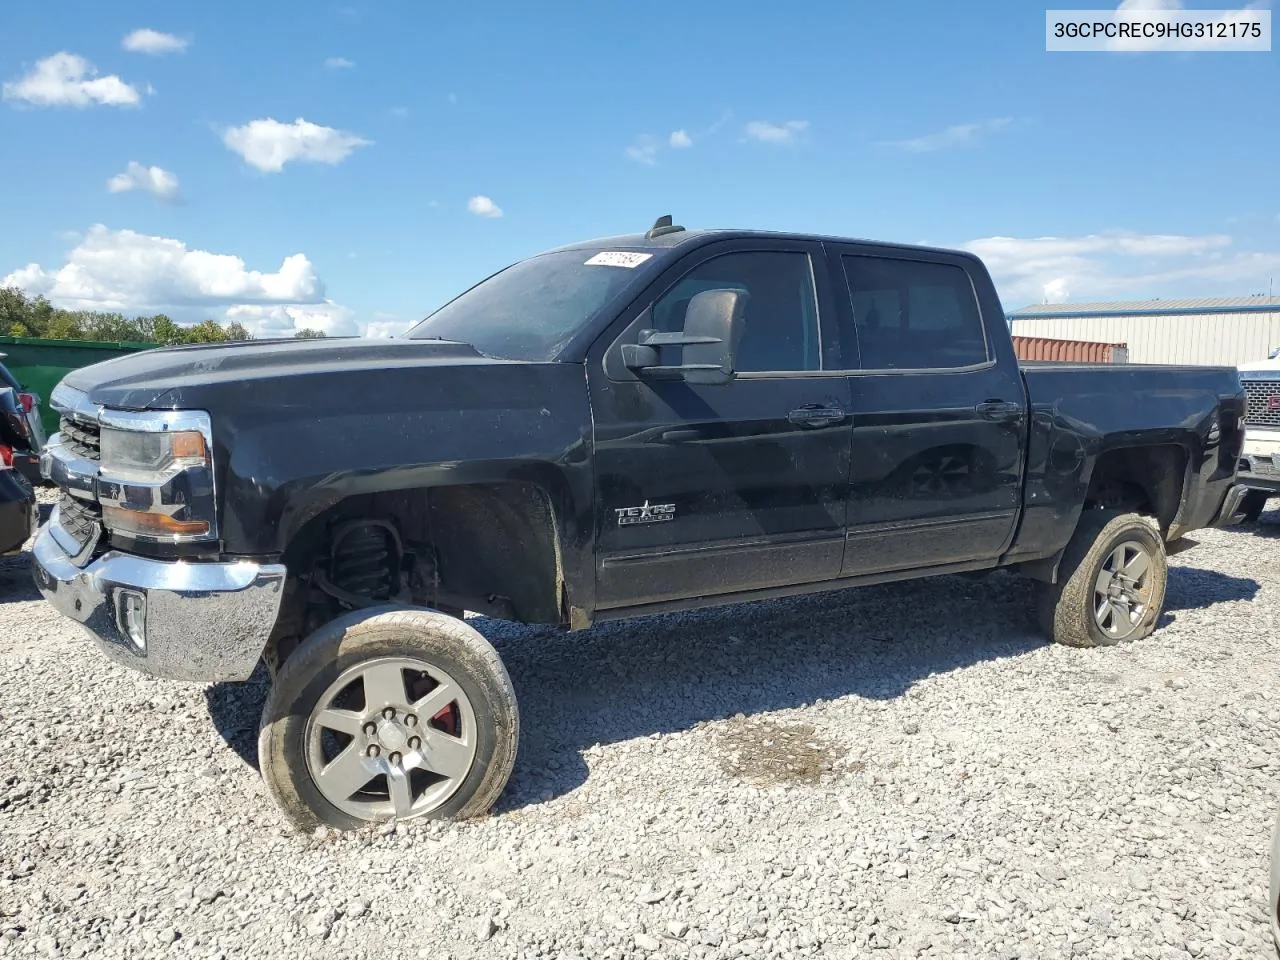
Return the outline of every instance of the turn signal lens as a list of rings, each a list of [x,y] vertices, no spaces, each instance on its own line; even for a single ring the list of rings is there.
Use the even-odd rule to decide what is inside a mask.
[[[209,532],[209,523],[205,521],[190,521],[176,520],[168,515],[130,510],[118,507],[103,507],[103,518],[105,525],[114,533],[160,536],[172,535],[185,536],[200,536]]]
[[[207,450],[204,439],[201,433],[194,431],[184,431],[171,434],[171,448],[173,460],[195,460],[202,461],[206,458]]]

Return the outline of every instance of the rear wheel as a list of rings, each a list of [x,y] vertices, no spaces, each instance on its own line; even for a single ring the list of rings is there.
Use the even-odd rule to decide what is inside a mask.
[[[1269,496],[1268,492],[1256,490],[1249,490],[1242,499],[1240,508],[1242,512],[1244,520],[1251,523],[1256,522],[1266,507]]]
[[[1167,563],[1163,540],[1150,523],[1136,514],[1123,514],[1107,510],[1094,510],[1084,513],[1060,563],[1058,584],[1040,584],[1039,615],[1042,628],[1055,642],[1082,647],[1106,646],[1145,638],[1153,631],[1164,604],[1167,573]]]
[[[382,608],[338,618],[306,639],[281,667],[265,704],[259,740],[259,762],[269,792],[292,824],[303,830],[325,825],[350,830],[371,822],[429,817],[465,818],[485,813],[498,798],[511,772],[518,738],[518,711],[510,680],[496,652],[480,634],[464,622],[435,611]]]

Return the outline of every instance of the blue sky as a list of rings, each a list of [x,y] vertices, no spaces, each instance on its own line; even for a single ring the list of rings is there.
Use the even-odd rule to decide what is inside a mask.
[[[187,3],[7,0],[0,15],[0,185],[0,277],[70,306],[240,319],[262,334],[316,325],[334,332],[394,332],[501,265],[563,242],[645,229],[661,213],[687,225],[798,230],[968,247],[988,257],[1008,309],[1037,300],[1256,294],[1280,271],[1280,132],[1274,100],[1280,84],[1280,53],[1045,53],[1043,7],[1022,2],[871,4],[848,1],[782,5],[704,0],[696,4],[532,3],[438,4],[400,0]]]

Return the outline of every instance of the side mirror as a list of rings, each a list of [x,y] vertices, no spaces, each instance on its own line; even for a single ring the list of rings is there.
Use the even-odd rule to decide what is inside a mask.
[[[684,380],[691,383],[710,384],[726,383],[734,377],[736,352],[743,330],[743,317],[748,296],[747,292],[731,289],[702,291],[691,299],[685,315],[684,335],[692,341],[683,351]]]
[[[622,346],[622,358],[625,366],[644,376],[680,376],[689,383],[708,384],[723,384],[733,379],[736,351],[743,329],[743,316],[748,294],[732,288],[702,291],[690,299],[686,312],[683,332],[677,333],[663,333],[652,330],[641,330],[638,344],[627,344]],[[682,364],[674,366],[659,365],[659,349],[664,346],[683,346]]]

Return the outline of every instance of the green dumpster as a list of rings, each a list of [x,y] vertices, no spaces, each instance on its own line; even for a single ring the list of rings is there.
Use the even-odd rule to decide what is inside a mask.
[[[143,342],[106,342],[0,336],[0,353],[7,354],[4,363],[19,382],[39,395],[41,399],[41,418],[46,434],[50,436],[58,430],[58,416],[48,401],[54,387],[64,376],[73,370],[127,354],[156,347],[159,344]]]

